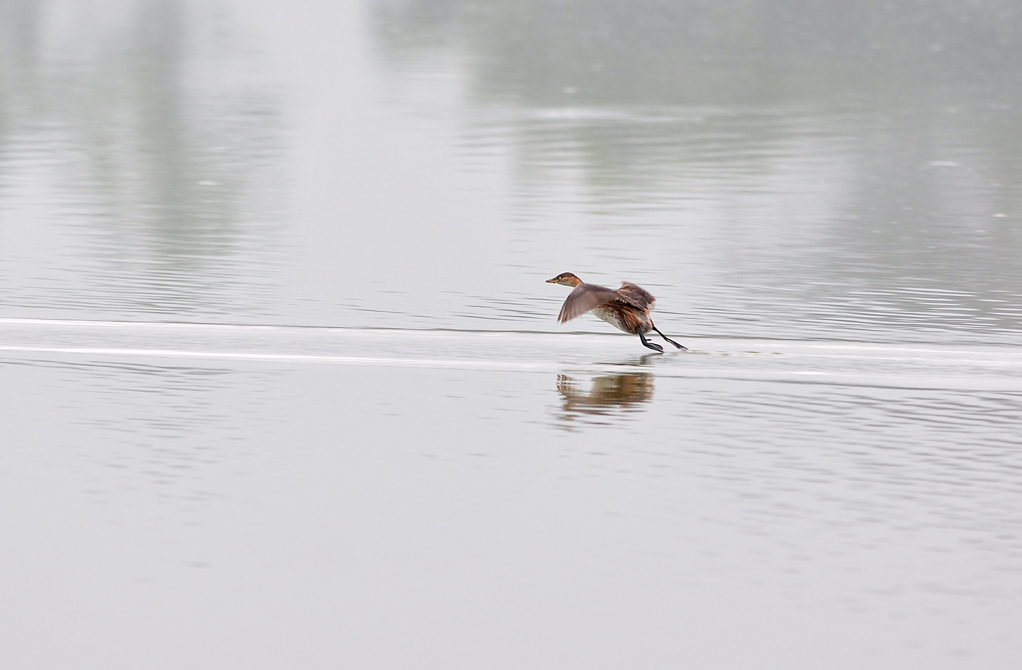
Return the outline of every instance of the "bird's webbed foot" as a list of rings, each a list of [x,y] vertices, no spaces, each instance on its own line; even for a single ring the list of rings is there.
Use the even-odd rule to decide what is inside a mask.
[[[646,347],[663,354],[663,347],[658,344],[648,341],[641,332],[639,335],[641,343]]]
[[[661,335],[665,340],[681,350],[688,350],[688,348],[661,334]]]
[[[653,330],[659,334],[662,338],[676,347],[681,350],[688,350],[688,348],[680,344],[669,338],[660,331],[651,321],[651,326]]]

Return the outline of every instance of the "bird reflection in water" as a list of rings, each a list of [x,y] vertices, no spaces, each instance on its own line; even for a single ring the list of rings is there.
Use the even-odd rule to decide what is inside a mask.
[[[642,404],[647,403],[652,399],[654,391],[653,375],[646,373],[626,373],[594,377],[587,393],[575,378],[560,373],[557,378],[557,388],[562,400],[561,410],[558,414],[558,419],[569,429],[575,420],[594,423],[612,423],[601,419],[619,416],[625,413],[639,411]]]

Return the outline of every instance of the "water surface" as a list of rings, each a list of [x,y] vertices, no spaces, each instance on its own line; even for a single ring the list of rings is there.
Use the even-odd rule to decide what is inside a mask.
[[[899,8],[880,3],[723,2],[547,3],[392,0],[344,3],[0,0],[0,435],[1,645],[16,667],[838,667],[1014,668],[1022,599],[1019,425],[1022,421],[1022,168],[1019,9],[998,1]],[[691,350],[657,355],[588,315],[561,327],[554,319],[567,290],[542,281],[568,269],[597,284],[632,280],[657,295],[657,325]]]

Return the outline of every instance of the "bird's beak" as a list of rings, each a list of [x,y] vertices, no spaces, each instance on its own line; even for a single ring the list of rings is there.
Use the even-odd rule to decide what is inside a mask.
[[[546,283],[557,283],[556,277],[552,279],[550,279],[546,280]]]

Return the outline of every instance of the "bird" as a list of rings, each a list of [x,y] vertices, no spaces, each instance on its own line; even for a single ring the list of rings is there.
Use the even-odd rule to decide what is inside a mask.
[[[569,272],[564,272],[545,282],[568,286],[574,289],[565,300],[559,314],[558,321],[564,323],[590,311],[597,317],[606,322],[627,333],[638,335],[644,347],[663,353],[663,346],[645,339],[645,334],[652,330],[656,332],[665,340],[681,350],[688,349],[664,335],[654,324],[650,315],[655,303],[655,297],[637,285],[625,282],[616,290],[597,285],[584,283],[579,277]]]

